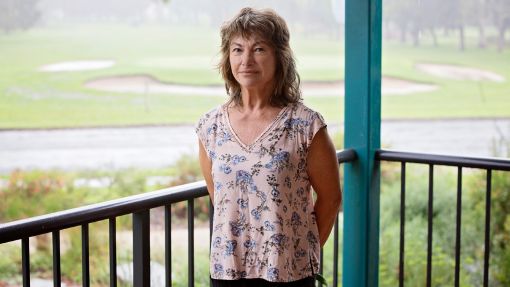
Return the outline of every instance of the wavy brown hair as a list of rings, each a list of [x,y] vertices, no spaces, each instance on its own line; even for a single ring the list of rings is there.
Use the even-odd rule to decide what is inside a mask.
[[[234,77],[232,71],[230,64],[230,48],[231,40],[240,35],[245,38],[249,38],[252,35],[257,35],[263,38],[274,49],[276,62],[274,89],[270,99],[270,104],[274,106],[284,106],[288,104],[301,101],[300,78],[296,70],[295,60],[289,42],[289,31],[283,18],[279,16],[276,12],[270,9],[263,9],[259,10],[251,8],[242,8],[240,12],[231,19],[223,24],[221,28],[221,59],[218,65],[219,70],[225,82],[225,87],[231,101],[242,106],[241,87]]]

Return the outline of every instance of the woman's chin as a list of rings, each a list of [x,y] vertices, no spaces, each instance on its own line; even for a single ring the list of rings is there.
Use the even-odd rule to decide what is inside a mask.
[[[250,80],[240,80],[242,81],[238,81],[238,82],[243,89],[250,89],[248,90],[257,89],[265,89],[266,87],[273,86],[269,83],[260,81]]]

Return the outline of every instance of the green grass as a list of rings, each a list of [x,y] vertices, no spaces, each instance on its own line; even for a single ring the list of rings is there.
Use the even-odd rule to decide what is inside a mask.
[[[219,40],[218,31],[214,29],[165,26],[136,26],[105,24],[101,25],[79,25],[54,27],[0,35],[0,128],[33,128],[194,123],[201,114],[224,101],[227,97],[212,97],[171,94],[152,94],[145,98],[144,94],[101,92],[84,87],[84,82],[103,76],[142,74],[151,75],[164,82],[199,85],[222,84],[214,64],[218,61]],[[456,64],[488,69],[510,79],[510,50],[499,53],[492,48],[485,50],[475,48],[476,38],[468,32],[466,52],[458,52],[454,38],[439,37],[440,47],[434,48],[426,38],[421,47],[415,48],[410,45],[388,42],[383,46],[383,75],[435,84],[440,88],[432,92],[398,96],[384,96],[382,100],[382,117],[386,119],[417,118],[499,117],[510,117],[510,84],[508,80],[503,83],[461,81],[441,79],[418,71],[413,66],[420,62]],[[303,81],[330,81],[343,79],[343,43],[320,35],[307,39],[297,34],[292,37],[292,45],[296,55],[299,71]],[[89,59],[111,59],[116,61],[116,65],[107,69],[92,71],[49,73],[38,72],[40,66],[57,62]],[[329,122],[340,122],[343,118],[343,98],[315,97],[305,98],[305,102],[322,113]]]

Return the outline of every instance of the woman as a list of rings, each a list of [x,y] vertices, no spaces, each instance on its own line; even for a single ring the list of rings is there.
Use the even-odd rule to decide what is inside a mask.
[[[201,167],[214,208],[213,227],[210,260],[210,270],[213,286],[314,286],[314,280],[319,268],[320,247],[324,245],[330,233],[341,202],[341,195],[338,167],[334,146],[326,131],[326,125],[321,115],[301,104],[300,83],[289,42],[289,33],[285,21],[273,11],[244,8],[221,28],[221,59],[219,69],[224,79],[229,100],[225,103],[207,113],[199,120],[196,130],[199,140],[199,155]],[[311,186],[317,195],[314,203]]]

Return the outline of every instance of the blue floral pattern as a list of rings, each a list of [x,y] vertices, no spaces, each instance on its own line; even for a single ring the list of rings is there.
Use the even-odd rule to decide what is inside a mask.
[[[210,270],[212,278],[219,279],[260,278],[275,282],[285,282],[298,280],[318,272],[320,251],[318,231],[313,210],[313,201],[310,182],[308,177],[306,159],[309,147],[316,132],[326,125],[321,115],[300,103],[287,105],[261,136],[251,146],[246,146],[239,142],[229,123],[226,113],[226,105],[222,105],[212,110],[201,117],[196,127],[196,132],[212,163],[212,173],[214,185],[214,201],[213,234],[211,243]]]

